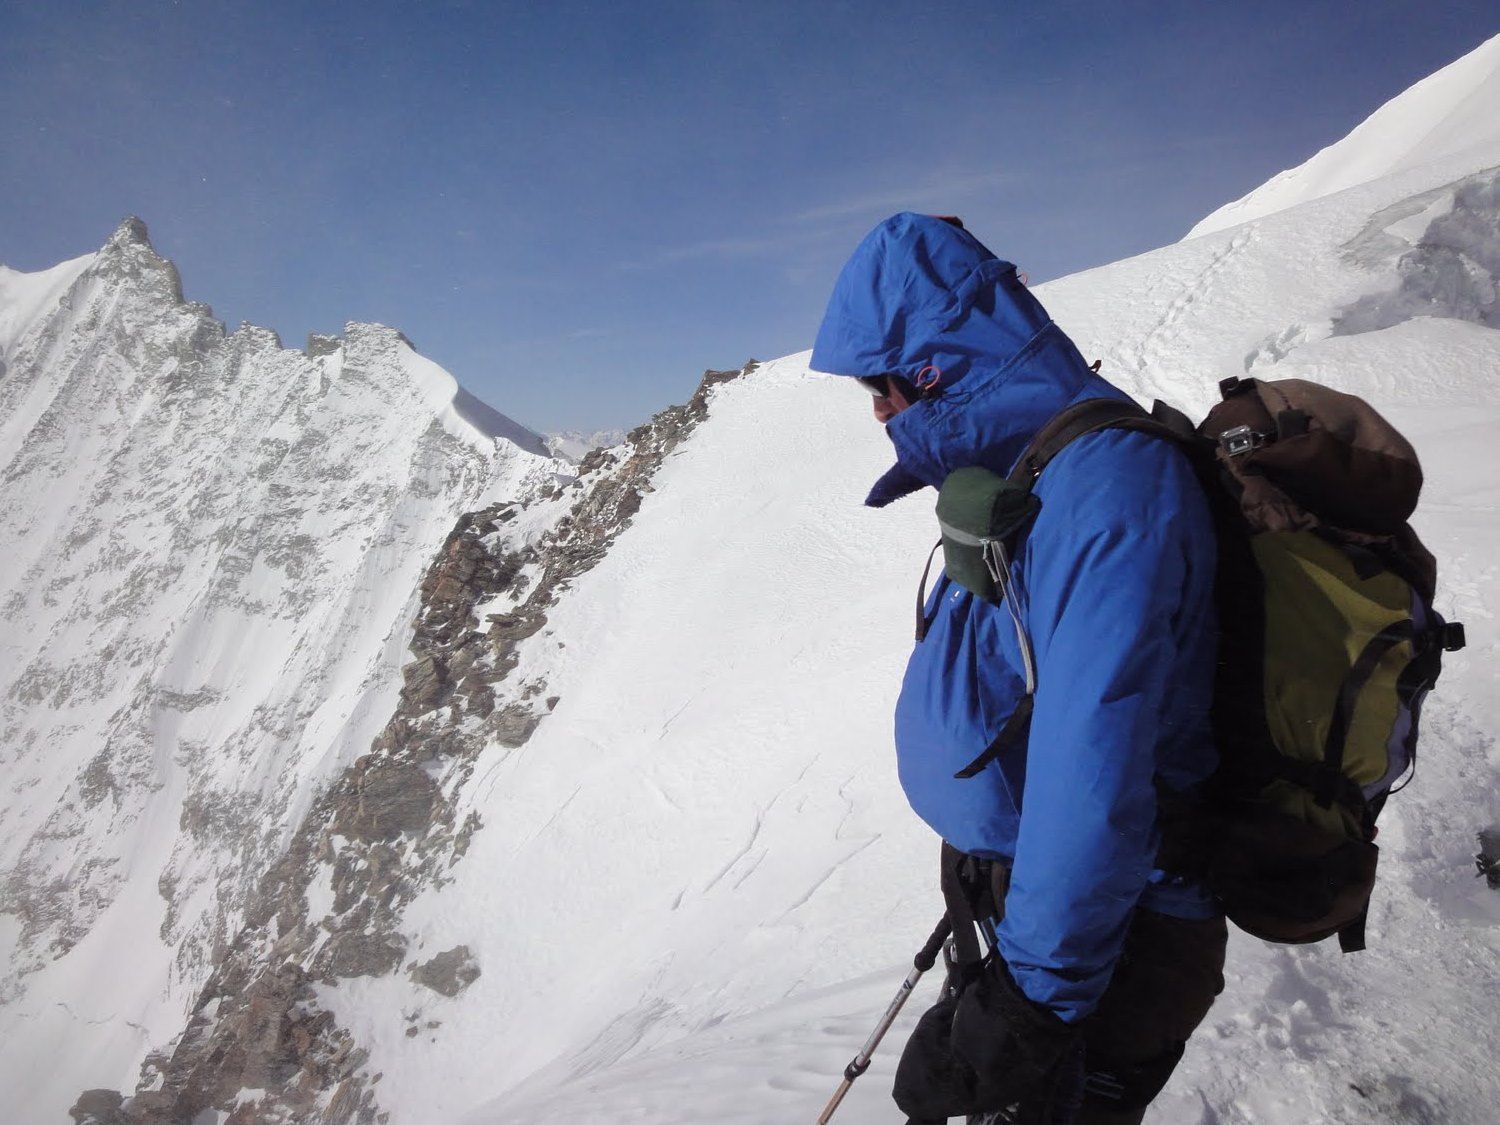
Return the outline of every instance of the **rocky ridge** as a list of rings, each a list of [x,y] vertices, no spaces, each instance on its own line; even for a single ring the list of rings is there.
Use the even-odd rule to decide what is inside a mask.
[[[73,1106],[74,1120],[98,1125],[186,1123],[208,1108],[227,1114],[229,1124],[380,1122],[378,1073],[369,1073],[367,1054],[320,1002],[317,986],[352,977],[407,973],[415,990],[455,996],[484,970],[461,945],[420,962],[401,926],[402,909],[423,889],[443,882],[483,823],[472,811],[460,821],[454,812],[481,750],[492,744],[519,749],[556,703],[545,682],[522,671],[522,649],[547,625],[547,612],[630,524],[660,464],[706,415],[714,386],[753,371],[754,360],[738,371],[708,371],[689,403],[664,410],[613,449],[592,451],[579,466],[577,480],[545,490],[531,503],[499,502],[461,516],[426,573],[397,709],[372,745],[320,798],[250,900],[244,923],[200,994],[188,1024],[171,1046],[148,1057],[134,1095],[89,1090]],[[408,1035],[425,1030],[413,1014]]]

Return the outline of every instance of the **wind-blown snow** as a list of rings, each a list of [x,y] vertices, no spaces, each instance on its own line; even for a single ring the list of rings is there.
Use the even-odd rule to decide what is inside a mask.
[[[434,362],[423,357],[408,345],[402,355],[402,365],[415,386],[419,387],[430,410],[438,417],[450,434],[463,440],[472,440],[473,434],[487,441],[502,439],[533,455],[545,458],[551,456],[542,438],[488,405],[460,386],[456,379]]]
[[[1494,163],[1493,151],[1500,133],[1500,36],[1495,37],[1392,99],[1341,140],[1320,151],[1303,164],[1282,173],[1240,199],[1216,210],[1191,229],[1188,239],[1217,231],[1392,174],[1452,160],[1472,169]]]
[[[916,574],[935,534],[930,495],[875,513],[858,502],[891,454],[863,395],[839,380],[808,375],[805,354],[775,362],[717,391],[709,418],[659,474],[631,529],[559,607],[522,656],[562,700],[522,752],[493,748],[468,796],[485,823],[451,884],[430,890],[406,915],[414,950],[469,946],[485,974],[457,999],[434,996],[395,977],[341,983],[323,998],[372,1050],[382,1103],[396,1121],[665,1123],[813,1120],[941,910],[934,873],[937,843],[906,808],[893,770],[889,714],[907,648]],[[1500,339],[1492,319],[1500,254],[1499,150],[1495,137],[1429,164],[1394,153],[1386,175],[1239,226],[1045,286],[1042,299],[1090,357],[1145,402],[1158,396],[1201,414],[1224,376],[1311,377],[1366,396],[1415,439],[1429,479],[1417,526],[1441,561],[1440,609],[1470,625],[1470,649],[1453,657],[1426,714],[1421,774],[1382,819],[1383,875],[1372,909],[1369,952],[1277,947],[1235,934],[1225,992],[1149,1120],[1224,1125],[1276,1122],[1493,1122],[1500,1099],[1500,899],[1473,876],[1474,833],[1499,815],[1500,757],[1491,734],[1500,718],[1496,644],[1486,627],[1498,606]],[[851,1122],[900,1122],[888,1093],[904,1030],[934,994],[928,983],[838,1117]],[[1472,80],[1500,121],[1500,85]]]

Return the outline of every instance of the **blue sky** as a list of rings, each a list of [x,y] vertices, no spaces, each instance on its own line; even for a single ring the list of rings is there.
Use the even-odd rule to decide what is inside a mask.
[[[538,430],[632,425],[691,392],[701,371],[807,348],[837,269],[866,229],[896,209],[959,213],[986,243],[1040,281],[1175,241],[1201,216],[1338,138],[1391,96],[1500,31],[1495,3],[1158,0],[1053,0],[1049,2],[443,3],[0,2],[0,262],[33,270],[96,248],[126,213],[146,218],[158,249],[179,264],[188,297],[209,302],[223,320],[272,326],[290,346],[354,319],[393,323],[483,399]]]

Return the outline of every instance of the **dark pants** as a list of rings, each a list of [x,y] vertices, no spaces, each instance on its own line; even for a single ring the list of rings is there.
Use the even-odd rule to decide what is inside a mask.
[[[1138,1125],[1180,1061],[1188,1040],[1222,990],[1227,931],[1224,917],[1190,921],[1138,908],[1128,926],[1122,954],[1098,1007],[1082,1024],[1084,1087],[1081,1111],[1072,1116],[1071,1125]],[[972,919],[1003,917],[1009,873],[1003,864],[978,861],[943,843],[940,880],[956,936],[967,932],[967,948],[957,950],[961,960],[972,962],[980,952],[972,931]],[[1075,1056],[1057,1076],[1064,1085],[1076,1092],[1078,1061]],[[1023,1105],[1022,1120],[1038,1116],[1057,1121],[1057,1111]]]
[[[1084,1105],[1076,1125],[1140,1125],[1148,1105],[1163,1088],[1182,1055],[1188,1038],[1207,1014],[1222,988],[1227,931],[1223,917],[1201,921],[1180,919],[1139,909],[1128,928],[1124,952],[1099,1006],[1084,1024],[1086,1081]]]

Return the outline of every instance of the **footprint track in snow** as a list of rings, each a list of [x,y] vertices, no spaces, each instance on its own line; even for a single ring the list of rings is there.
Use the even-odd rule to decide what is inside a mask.
[[[1172,346],[1180,334],[1179,321],[1203,298],[1212,294],[1222,273],[1257,237],[1255,228],[1245,228],[1231,238],[1223,248],[1218,250],[1186,286],[1167,281],[1178,292],[1167,304],[1162,312],[1133,348],[1124,348],[1122,357],[1133,356],[1135,369],[1149,381],[1153,371],[1168,356],[1180,351]]]

